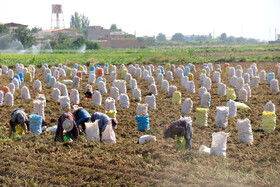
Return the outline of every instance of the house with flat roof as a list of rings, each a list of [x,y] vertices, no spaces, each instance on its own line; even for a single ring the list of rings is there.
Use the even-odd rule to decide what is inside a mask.
[[[104,29],[103,27],[99,26],[89,26],[87,30],[87,36],[88,40],[91,40],[100,44],[101,47],[107,48],[129,48],[145,46],[147,45],[146,42],[138,42],[135,37],[126,37],[126,34],[120,29]]]
[[[64,28],[65,29],[50,29],[39,31],[39,32],[34,34],[34,38],[35,37],[37,41],[49,39],[56,40],[59,38],[59,33],[63,33],[67,35],[68,38],[72,39],[76,39],[82,36],[82,34],[78,33],[78,30],[76,30]]]
[[[25,25],[17,23],[9,22],[11,23],[0,23],[0,25],[4,25],[8,27],[9,29],[9,33],[11,33],[15,30],[19,28],[17,27],[23,27],[27,28],[28,26],[29,25]]]

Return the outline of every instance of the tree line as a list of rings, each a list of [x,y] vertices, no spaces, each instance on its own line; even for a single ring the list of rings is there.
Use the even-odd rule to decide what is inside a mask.
[[[188,36],[181,34],[183,33],[176,33],[173,35],[172,36],[170,40],[167,40],[166,35],[162,34],[164,33],[160,33],[155,37],[157,42],[165,42],[169,41],[176,42],[183,42],[188,43],[193,41],[202,43],[203,42],[209,43],[214,41],[222,43],[235,44],[235,43],[239,44],[254,43],[258,43],[259,41],[259,40],[251,38],[237,37],[231,36],[227,36],[227,34],[226,33],[222,33],[221,35],[216,38],[213,38],[211,33],[208,34],[210,35],[186,35]]]

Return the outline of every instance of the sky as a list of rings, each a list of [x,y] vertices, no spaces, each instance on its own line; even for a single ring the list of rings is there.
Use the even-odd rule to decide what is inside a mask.
[[[215,37],[219,36],[223,33],[237,37],[242,36],[248,38],[254,38],[262,40],[275,40],[275,30],[280,35],[280,0],[78,0],[0,0],[0,22],[4,23],[11,22],[19,23],[29,25],[29,29],[35,26],[45,29],[51,29],[51,10],[52,4],[61,4],[63,11],[65,27],[69,28],[71,15],[77,11],[79,14],[83,14],[89,18],[90,22],[90,26],[99,25],[105,28],[110,28],[111,24],[115,24],[125,32],[139,36],[157,36],[159,32],[165,34],[169,39],[174,34],[179,32],[185,35],[190,35],[194,34],[201,35],[207,35],[210,33]]]

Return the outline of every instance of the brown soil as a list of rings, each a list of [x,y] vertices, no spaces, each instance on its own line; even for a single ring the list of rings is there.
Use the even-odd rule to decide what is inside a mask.
[[[261,82],[260,86],[252,89],[252,96],[246,104],[252,109],[239,111],[236,118],[229,118],[229,124],[225,129],[217,128],[215,122],[216,106],[226,106],[226,96],[217,96],[217,83],[212,83],[211,96],[211,103],[208,120],[208,127],[198,127],[195,122],[195,109],[200,106],[200,100],[198,96],[199,82],[199,74],[202,64],[197,64],[195,69],[199,70],[195,74],[196,94],[191,94],[181,87],[181,81],[176,77],[174,81],[170,81],[170,85],[175,85],[182,93],[182,100],[189,98],[193,99],[194,107],[191,116],[193,123],[193,138],[192,151],[176,151],[174,139],[163,140],[163,125],[169,125],[180,117],[181,105],[172,104],[172,98],[167,98],[167,93],[163,93],[158,84],[157,109],[149,111],[151,131],[146,133],[137,131],[137,124],[135,118],[136,102],[132,101],[129,109],[120,108],[118,100],[116,102],[119,125],[116,131],[117,144],[89,143],[84,136],[80,136],[78,141],[70,143],[53,143],[54,136],[45,132],[38,137],[28,133],[19,141],[14,140],[5,142],[3,138],[0,143],[0,183],[12,186],[35,185],[69,185],[73,186],[80,185],[107,185],[129,186],[136,185],[144,186],[151,185],[170,186],[203,185],[235,186],[246,185],[280,185],[280,168],[279,164],[280,158],[280,129],[278,123],[275,132],[265,134],[262,130],[262,114],[265,103],[271,100],[276,106],[277,124],[279,120],[279,94],[270,92],[269,85],[265,82]],[[15,105],[12,107],[0,106],[1,123],[4,134],[8,137],[9,131],[8,122],[10,118],[11,111],[16,108],[23,108],[30,115],[33,111],[33,100],[37,94],[34,90],[32,84],[24,83],[24,85],[29,87],[32,100],[21,100],[20,90],[15,91]],[[201,145],[211,146],[211,133],[220,131],[231,132],[227,142],[227,159],[197,153]],[[36,69],[36,78],[41,80],[43,87],[42,93],[46,95],[47,105],[45,111],[46,121],[55,126],[61,113],[60,105],[51,99],[52,88],[47,85],[43,74],[40,69]],[[250,118],[254,136],[254,145],[238,142],[236,122],[240,118]],[[110,96],[109,92],[102,95],[102,106],[91,106],[91,100],[84,99],[83,91],[87,83],[88,74],[82,78],[80,89],[80,104],[92,114],[97,111],[104,112],[104,103],[106,98]],[[157,142],[141,145],[137,143],[140,135],[151,134],[157,136]],[[277,62],[261,62],[256,64],[259,71],[263,69],[267,72],[272,72]],[[148,93],[148,83],[138,79],[138,85],[142,92],[142,103],[145,102],[145,97]],[[12,80],[3,74],[0,78],[1,86],[6,85]],[[241,64],[244,71],[253,63],[232,63],[233,68]],[[223,71],[222,82],[229,84],[229,79]],[[108,74],[106,75],[108,92],[111,85]],[[132,99],[132,90],[128,88],[128,95]],[[93,84],[93,90],[97,89],[97,85]],[[70,92],[71,86],[68,86]]]

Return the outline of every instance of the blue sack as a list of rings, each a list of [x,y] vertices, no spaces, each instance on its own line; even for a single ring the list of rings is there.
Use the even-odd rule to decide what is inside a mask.
[[[18,81],[20,86],[22,83],[22,82],[19,76],[20,75],[14,75],[14,79],[15,77]]]
[[[162,66],[158,66],[158,69],[160,69],[162,74],[165,75],[164,68]]]
[[[91,71],[95,72],[95,69],[94,65],[91,65],[90,70]]]
[[[99,65],[95,66],[98,68],[101,68],[101,66]]]
[[[30,129],[31,133],[35,134],[36,135],[40,135],[42,132],[42,116],[36,114],[32,114],[29,116],[30,120]]]
[[[75,70],[76,69],[78,69],[78,64],[76,62],[74,65]]]
[[[22,72],[19,72],[18,74],[20,78],[20,81],[23,82],[24,82],[24,76]]]
[[[187,65],[184,70],[184,76],[188,76],[188,75],[190,71],[190,69]]]
[[[150,130],[149,117],[149,115],[145,115],[147,116],[135,116],[135,118],[137,121],[137,127],[138,131],[145,132],[146,130]]]
[[[109,67],[109,64],[107,63],[104,64],[105,67]]]
[[[50,73],[47,73],[46,76],[46,83],[50,83],[51,77]]]
[[[267,81],[269,85],[271,83],[269,82],[273,79],[275,79],[275,75],[274,72],[269,72],[271,73],[268,73]]]

